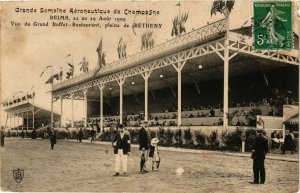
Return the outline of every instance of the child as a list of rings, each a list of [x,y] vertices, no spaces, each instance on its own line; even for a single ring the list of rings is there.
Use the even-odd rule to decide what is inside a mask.
[[[152,160],[152,171],[157,171],[159,170],[160,160],[158,149],[158,145],[159,141],[158,138],[153,138],[151,141],[149,156]]]

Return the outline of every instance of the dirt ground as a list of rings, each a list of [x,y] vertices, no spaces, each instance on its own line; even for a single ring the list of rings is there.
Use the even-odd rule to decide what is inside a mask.
[[[298,188],[298,162],[281,161],[266,159],[266,184],[253,185],[248,183],[253,180],[252,175],[252,161],[250,158],[230,156],[215,154],[198,154],[164,151],[159,151],[162,158],[160,172],[151,172],[147,174],[139,174],[139,167],[138,148],[132,148],[132,153],[128,160],[128,168],[129,176],[125,177],[113,177],[114,161],[114,157],[112,147],[107,145],[71,142],[72,141],[59,140],[54,150],[51,150],[49,140],[11,139],[5,140],[5,147],[1,147],[1,190],[4,191],[23,192],[21,191],[48,192],[198,192],[297,192]],[[17,184],[13,176],[13,170],[19,169],[24,170],[24,180]],[[176,176],[176,170],[180,167],[184,168],[184,172],[180,177]]]

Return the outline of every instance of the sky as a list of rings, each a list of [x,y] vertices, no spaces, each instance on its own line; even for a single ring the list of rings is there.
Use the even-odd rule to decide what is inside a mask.
[[[65,60],[72,61],[75,66],[75,75],[79,75],[80,62],[85,55],[89,62],[89,68],[92,69],[96,67],[97,57],[96,49],[101,38],[103,39],[103,49],[106,55],[106,63],[111,63],[118,60],[117,47],[118,42],[121,37],[127,42],[127,55],[129,56],[139,52],[141,47],[141,36],[147,29],[135,29],[135,34],[131,28],[88,28],[54,27],[32,27],[24,26],[24,22],[44,22],[46,21],[53,22],[49,20],[51,13],[24,13],[16,12],[16,8],[25,9],[36,8],[38,12],[41,8],[45,9],[56,8],[66,8],[68,12],[69,8],[86,9],[121,10],[121,14],[118,15],[110,14],[111,17],[125,18],[128,25],[134,22],[151,23],[162,23],[162,29],[153,29],[154,38],[157,45],[171,39],[172,19],[179,11],[179,7],[176,6],[177,2],[159,2],[156,1],[152,2],[67,2],[34,2],[1,2],[2,13],[1,18],[1,100],[11,98],[16,93],[21,91],[26,94],[33,86],[36,94],[36,98],[35,103],[50,110],[50,94],[51,86],[44,84],[51,74],[50,68],[40,77],[41,72],[49,65],[53,65],[53,71],[57,73],[61,67],[65,73],[69,69]],[[180,9],[181,13],[188,12],[189,17],[186,23],[186,31],[188,32],[201,27],[207,24],[224,18],[221,13],[211,17],[210,10],[212,5],[212,1],[200,1],[198,2],[181,2]],[[251,1],[243,0],[236,1],[230,17],[230,28],[241,27],[244,22],[250,19],[252,14],[251,7]],[[123,9],[136,10],[155,10],[161,13],[158,15],[145,16],[125,15]],[[1,126],[5,122],[6,115],[1,106]],[[70,106],[69,102],[65,102],[64,114],[69,114]],[[54,111],[59,112],[59,102],[54,104]],[[13,26],[12,23],[17,23],[20,22],[22,26]],[[67,15],[71,19],[74,15],[67,13],[62,15]],[[73,54],[70,58],[66,59],[67,54]],[[80,117],[82,116],[79,112],[75,117]],[[75,14],[80,17],[85,16],[81,14]],[[118,23],[113,20],[108,23]],[[79,109],[83,104],[77,104]],[[96,15],[86,15],[88,17],[94,16]],[[103,26],[107,22],[102,22]],[[67,116],[65,118],[71,118]]]

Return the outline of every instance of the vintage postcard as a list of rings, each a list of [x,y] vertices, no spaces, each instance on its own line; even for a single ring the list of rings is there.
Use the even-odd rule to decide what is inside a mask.
[[[1,191],[6,192],[225,192],[298,192],[299,182],[299,25],[300,12],[299,1],[277,0],[205,0],[201,1],[82,1],[0,2],[1,18],[1,72]]]

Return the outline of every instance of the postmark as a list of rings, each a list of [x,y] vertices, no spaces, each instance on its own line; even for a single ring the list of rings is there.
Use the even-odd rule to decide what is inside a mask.
[[[254,47],[258,50],[291,50],[293,47],[292,17],[292,1],[254,1],[253,10],[254,31],[253,32]]]

